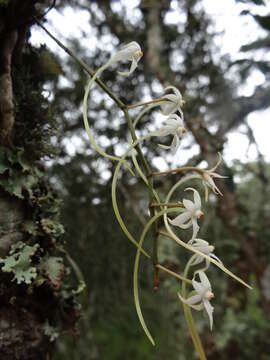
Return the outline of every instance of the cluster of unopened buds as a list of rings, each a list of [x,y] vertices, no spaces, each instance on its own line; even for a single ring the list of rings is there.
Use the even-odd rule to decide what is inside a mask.
[[[100,76],[104,70],[120,61],[131,62],[130,71],[118,73],[125,76],[130,75],[136,68],[143,54],[138,43],[131,42],[118,51],[113,57],[92,76],[85,93],[84,102],[84,124],[90,140],[97,152],[102,156],[117,162],[112,185],[112,203],[119,224],[130,241],[137,247],[137,251],[134,268],[133,284],[136,309],[142,326],[150,341],[154,342],[144,320],[141,309],[138,292],[138,272],[140,255],[143,254],[154,259],[155,281],[156,285],[159,271],[161,269],[182,281],[182,291],[177,294],[185,309],[190,308],[187,316],[191,316],[190,309],[205,310],[208,314],[211,330],[213,322],[213,306],[209,303],[214,297],[211,284],[206,274],[210,264],[214,264],[226,273],[249,288],[245,282],[228,270],[214,253],[214,247],[205,240],[198,238],[199,228],[198,221],[204,217],[200,195],[198,191],[192,187],[188,186],[191,180],[198,179],[204,188],[206,201],[208,201],[208,192],[210,188],[215,194],[222,195],[213,179],[225,177],[215,172],[221,161],[220,153],[216,166],[208,170],[188,166],[161,172],[152,172],[151,168],[147,162],[141,150],[140,145],[143,141],[148,140],[152,137],[162,137],[173,136],[170,145],[158,144],[162,148],[168,150],[175,154],[179,148],[182,137],[186,132],[182,108],[184,104],[180,91],[175,86],[167,86],[162,96],[156,99],[131,105],[124,105],[103,83],[102,87],[124,113],[130,132],[130,143],[123,155],[119,157],[106,153],[97,143],[89,126],[87,116],[87,102],[89,93],[95,80],[101,82]],[[120,214],[117,203],[116,190],[118,174],[124,164],[134,176],[134,168],[148,188],[150,195],[149,199],[150,219],[142,231],[140,238],[136,239],[129,231]],[[173,240],[178,244],[190,251],[192,255],[184,270],[183,275],[175,273],[158,263],[158,244],[156,240],[161,235]],[[143,116],[155,107],[159,107],[161,112],[166,118],[160,128],[138,139],[135,130],[137,124]],[[178,174],[182,175],[176,184],[171,188],[163,202],[154,187],[154,177],[163,175]],[[172,203],[171,199],[178,188],[186,184],[184,191],[193,195],[193,201],[185,198],[180,202]],[[150,229],[154,229],[153,252],[152,257],[143,249],[143,242]],[[183,241],[174,231],[177,227],[183,230],[193,229],[189,241]],[[140,107],[144,108],[133,121],[131,118],[129,111]],[[188,326],[193,338],[196,330],[192,327],[191,322],[187,319]],[[186,285],[190,285],[194,288],[188,295],[186,292]],[[128,155],[132,155],[133,166],[129,162]],[[193,269],[191,278],[188,278],[188,272]],[[178,213],[174,218],[172,213]]]

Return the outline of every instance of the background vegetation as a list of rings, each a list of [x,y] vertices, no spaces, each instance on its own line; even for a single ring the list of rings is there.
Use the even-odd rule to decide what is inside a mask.
[[[216,254],[235,272],[254,286],[253,292],[246,290],[215,268],[211,269],[210,275],[215,293],[214,330],[210,333],[206,316],[194,314],[209,359],[269,359],[270,339],[269,313],[270,307],[269,182],[270,170],[258,148],[247,118],[250,113],[267,108],[270,104],[269,61],[259,54],[265,53],[270,47],[270,15],[260,17],[257,10],[265,6],[263,0],[240,1],[247,7],[241,16],[252,17],[264,34],[251,43],[243,43],[241,60],[236,61],[227,56],[221,56],[215,41],[213,21],[205,11],[202,0],[161,1],[141,0],[130,12],[125,1],[97,1],[72,0],[56,2],[56,11],[63,13],[69,7],[74,11],[82,11],[88,14],[92,34],[85,48],[84,33],[79,37],[68,38],[55,23],[60,38],[95,70],[106,61],[115,47],[133,40],[141,43],[144,53],[139,68],[128,81],[118,76],[115,71],[106,71],[103,77],[105,82],[128,103],[134,103],[149,95],[155,97],[161,95],[163,86],[170,84],[180,88],[186,102],[185,117],[189,136],[185,146],[190,149],[196,143],[201,152],[189,159],[189,164],[198,165],[205,159],[211,165],[215,162],[217,151],[223,152],[229,133],[238,129],[245,133],[251,144],[257,148],[257,160],[244,164],[237,161],[238,153],[232,154],[235,159],[233,166],[222,165],[221,172],[230,177],[219,185],[224,195],[217,200],[211,197],[201,234],[216,245]],[[176,293],[177,283],[162,276],[159,291],[153,292],[153,275],[150,263],[143,263],[140,276],[143,311],[158,345],[152,349],[139,324],[133,303],[132,288],[132,273],[134,249],[125,238],[115,220],[110,201],[110,185],[114,165],[99,159],[89,145],[82,124],[82,100],[87,77],[71,58],[65,60],[45,48],[40,50],[47,79],[44,85],[55,113],[57,133],[52,140],[59,152],[53,161],[45,162],[50,180],[62,200],[62,222],[65,227],[65,239],[70,252],[84,274],[88,288],[77,335],[61,335],[54,358],[71,360],[88,359],[169,359],[182,360],[195,358]],[[126,140],[127,127],[119,112],[106,97],[95,87],[89,103],[91,124],[108,151],[120,153]],[[129,177],[123,174],[119,191],[121,210],[135,234],[142,227],[140,214],[145,211],[145,195],[140,183],[131,182]],[[181,272],[186,254],[169,242],[163,242],[159,253],[168,267]],[[256,68],[265,76],[265,84],[254,87],[252,96],[243,96],[239,90]],[[154,145],[147,156],[171,165],[172,157],[163,158],[163,153]],[[157,184],[163,192],[176,179],[172,177]],[[174,23],[169,23],[167,15],[174,12],[179,19]],[[142,132],[150,128],[149,118],[140,124]],[[183,164],[180,150],[175,164]]]

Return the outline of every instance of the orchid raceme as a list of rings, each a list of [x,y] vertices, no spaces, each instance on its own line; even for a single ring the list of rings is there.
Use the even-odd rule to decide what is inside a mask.
[[[182,96],[180,92],[176,87],[172,86],[165,87],[165,91],[172,90],[173,93],[166,94],[162,96],[163,101],[160,106],[162,111],[163,115],[169,115],[177,112],[178,111],[180,112],[182,119],[183,117],[183,113],[181,107],[183,106],[184,102]]]
[[[88,97],[90,93],[92,87],[97,78],[101,75],[103,71],[111,65],[120,61],[132,61],[131,66],[129,71],[119,74],[126,76],[131,74],[136,68],[139,61],[143,54],[140,47],[138,43],[133,41],[125,46],[120,50],[105,64],[97,70],[90,80],[85,91],[83,103],[83,116],[84,124],[89,140],[94,148],[101,156],[114,161],[119,161],[119,158],[115,156],[106,153],[97,143],[91,128],[90,128],[87,115],[87,105]],[[116,100],[118,107],[119,105],[119,99]],[[109,95],[113,94],[109,92]],[[114,95],[114,101],[116,98]]]
[[[171,149],[174,155],[177,151],[180,145],[180,140],[185,132],[186,132],[186,130],[184,126],[183,121],[181,117],[175,114],[171,114],[164,122],[164,125],[158,130],[152,133],[154,137],[155,136],[162,137],[170,135],[173,135],[173,139],[171,144],[172,145],[168,146],[161,144],[159,144],[160,147],[167,150],[167,149]]]
[[[183,199],[183,204],[186,211],[185,211],[172,220],[168,219],[171,225],[180,227],[182,229],[187,229],[191,227],[192,225],[193,229],[193,232],[192,237],[189,242],[191,244],[194,240],[199,230],[199,226],[197,222],[198,219],[202,219],[204,215],[202,211],[201,210],[201,199],[199,194],[195,189],[191,188],[186,188],[185,191],[189,190],[193,191],[193,195],[194,201],[192,202],[193,201],[187,199]]]
[[[226,178],[226,176],[219,175],[218,173],[215,173],[215,171],[220,164],[222,160],[220,153],[218,153],[219,159],[216,165],[212,168],[208,170],[205,170],[202,176],[203,180],[203,184],[205,189],[205,196],[206,202],[208,199],[208,186],[215,194],[219,195],[218,194],[222,196],[222,194],[221,192],[216,185],[213,179],[216,178]]]
[[[183,122],[184,118],[182,110],[184,103],[181,93],[175,86],[169,86],[165,88],[165,94],[158,98],[145,102],[129,105],[123,101],[99,78],[103,71],[110,66],[119,62],[131,62],[129,70],[125,72],[117,72],[126,77],[134,72],[143,54],[140,46],[137,42],[133,41],[124,46],[111,57],[109,61],[94,72],[63,45],[59,45],[80,64],[91,77],[86,89],[83,102],[83,117],[85,128],[91,143],[99,155],[109,160],[118,162],[114,172],[112,183],[112,206],[119,224],[127,238],[137,247],[133,278],[135,307],[142,326],[147,336],[154,346],[154,341],[143,318],[139,296],[139,287],[138,278],[141,252],[149,259],[154,266],[154,285],[158,284],[158,270],[162,268],[169,274],[182,282],[182,293],[178,294],[181,301],[185,304],[184,311],[190,333],[196,350],[201,360],[207,360],[191,314],[191,309],[200,310],[205,309],[208,315],[211,329],[213,325],[213,308],[209,301],[214,297],[211,285],[205,273],[206,268],[213,264],[246,287],[251,287],[225,267],[214,253],[214,247],[204,240],[196,237],[199,231],[198,219],[202,218],[204,214],[201,210],[201,199],[198,191],[188,186],[185,191],[193,191],[193,201],[184,198],[182,203],[171,203],[170,200],[176,190],[185,183],[197,180],[202,180],[205,190],[206,201],[208,197],[208,187],[216,194],[223,195],[214,182],[214,178],[226,178],[214,172],[221,162],[221,154],[216,165],[208,171],[188,166],[167,171],[161,174],[191,171],[196,173],[181,178],[169,190],[164,202],[155,187],[154,177],[155,173],[149,163],[141,147],[142,143],[153,136],[162,137],[172,135],[173,139],[170,146],[160,145],[163,149],[171,149],[175,155],[185,130]],[[124,114],[130,134],[129,141],[129,146],[120,157],[108,154],[99,146],[88,122],[87,113],[88,96],[95,81],[106,94],[113,100],[115,104]],[[120,213],[117,198],[117,186],[118,176],[125,166],[133,176],[137,174],[143,181],[149,195],[148,207],[151,219],[142,219],[141,223],[145,224],[139,239],[130,233],[126,224]],[[183,277],[159,264],[159,235],[166,236],[184,249],[193,253],[185,268]],[[143,116],[154,107],[160,107],[162,114],[168,116],[161,128],[140,138],[137,138],[136,125]],[[192,227],[192,236],[188,243],[180,239],[174,232],[168,221],[172,226],[176,226],[182,229],[188,229]],[[153,244],[151,255],[143,249],[143,243],[151,229]],[[145,106],[135,119],[131,119],[130,110],[141,106]],[[205,260],[205,268],[193,271],[192,281],[188,277],[188,272],[197,265],[201,264]],[[180,207],[181,213],[173,219],[167,219],[170,213],[179,211]],[[190,284],[195,289],[187,297],[186,289]],[[130,154],[134,165],[134,173],[128,164]],[[135,149],[138,156],[138,162],[133,150]],[[61,43],[47,32],[57,43]],[[159,213],[155,210],[160,207]],[[166,231],[161,229],[165,226]],[[200,281],[196,280],[197,275]]]
[[[210,302],[214,297],[214,294],[213,294],[211,285],[206,275],[203,271],[199,271],[197,274],[199,275],[200,281],[201,282],[199,282],[194,279],[192,280],[192,284],[196,294],[186,299],[183,298],[179,292],[178,295],[181,301],[192,308],[199,311],[205,309],[208,315],[210,323],[210,328],[212,331],[213,321],[213,313],[214,309]]]
[[[140,46],[137,42],[133,41],[125,45],[111,58],[107,64],[107,66],[114,64],[120,61],[131,61],[131,65],[129,71],[125,72],[122,72],[118,71],[119,74],[123,76],[128,76],[132,73],[133,73],[137,66],[139,61],[143,55],[143,53]]]
[[[215,249],[213,245],[208,245],[210,244],[206,241],[202,239],[195,239],[192,245],[195,249],[201,252],[206,255],[215,259],[219,262],[222,263],[220,259],[215,255],[213,253],[214,249]],[[210,263],[210,261],[197,254],[196,253],[193,257],[191,264],[192,265],[197,265],[203,262],[204,258],[206,261],[206,266],[204,269],[204,271],[209,267]]]

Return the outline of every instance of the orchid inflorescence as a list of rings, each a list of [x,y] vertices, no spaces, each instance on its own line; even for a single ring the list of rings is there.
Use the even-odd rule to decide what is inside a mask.
[[[122,61],[132,63],[128,72],[117,72],[121,75],[127,76],[134,72],[143,54],[141,48],[137,42],[132,42],[122,47],[107,63],[97,70],[89,82],[84,99],[84,122],[89,139],[93,146],[101,156],[117,162],[112,185],[112,202],[116,217],[126,236],[137,248],[133,277],[134,293],[136,308],[142,327],[150,340],[154,345],[154,341],[143,318],[138,293],[138,270],[141,253],[147,257],[153,259],[155,273],[154,284],[158,287],[158,270],[162,269],[182,281],[182,291],[178,293],[179,300],[183,303],[188,326],[191,333],[192,339],[198,339],[198,335],[194,326],[190,309],[205,310],[209,318],[211,330],[213,323],[213,307],[210,302],[214,297],[211,284],[206,274],[211,263],[215,265],[245,286],[250,287],[225,267],[221,261],[214,253],[214,246],[209,244],[206,240],[198,238],[200,228],[198,221],[203,220],[202,202],[199,192],[188,184],[193,180],[199,180],[204,188],[206,201],[208,201],[208,193],[210,188],[216,195],[222,195],[213,179],[225,177],[215,172],[222,160],[220,153],[217,165],[208,170],[189,166],[170,170],[166,172],[153,173],[140,148],[141,143],[154,137],[165,137],[172,136],[172,141],[170,145],[158,144],[162,149],[170,150],[174,155],[178,151],[182,138],[186,132],[184,122],[183,107],[184,103],[180,91],[174,86],[167,86],[164,90],[164,94],[156,99],[126,106],[104,84],[101,88],[112,98],[124,113],[130,132],[130,141],[126,150],[121,157],[108,154],[97,144],[87,119],[87,102],[90,91],[95,81],[100,78],[102,72],[110,66]],[[116,193],[118,175],[124,164],[133,176],[139,175],[149,190],[149,207],[151,216],[138,239],[131,234],[122,218],[118,208]],[[192,255],[185,268],[182,275],[165,268],[158,261],[158,247],[157,238],[161,235],[173,240],[178,244],[188,250]],[[135,127],[144,115],[150,112],[154,108],[159,108],[162,115],[166,116],[163,125],[155,131],[150,132],[141,138],[137,138]],[[162,203],[161,197],[154,188],[154,177],[156,176],[185,173],[170,190]],[[171,198],[179,187],[185,185],[184,192],[193,194],[193,201],[185,198],[175,203],[171,202]],[[143,242],[151,228],[154,235],[153,244],[153,253],[151,257],[143,248]],[[179,228],[182,232],[192,228],[192,233],[189,241],[183,241],[175,232]],[[194,345],[201,358],[205,358],[201,344],[196,340]],[[139,107],[144,107],[132,122],[130,111]],[[190,293],[186,294],[186,286],[192,286]],[[129,160],[128,155],[132,155],[133,166]],[[192,269],[193,271],[191,278],[187,276]],[[176,217],[171,215],[177,213]]]

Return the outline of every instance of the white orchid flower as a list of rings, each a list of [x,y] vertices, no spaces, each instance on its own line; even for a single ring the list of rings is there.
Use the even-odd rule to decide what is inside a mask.
[[[181,301],[192,308],[199,311],[205,309],[208,315],[210,323],[210,328],[212,331],[213,321],[213,313],[214,309],[212,305],[210,304],[210,300],[214,298],[214,294],[213,294],[210,282],[206,275],[203,271],[199,271],[198,274],[200,279],[200,283],[194,279],[192,280],[192,284],[196,294],[192,296],[187,299],[184,299],[178,292],[178,295]]]
[[[218,154],[219,158],[217,164],[212,168],[208,170],[205,170],[202,176],[204,188],[205,188],[205,199],[207,202],[208,198],[208,187],[216,194],[218,194],[222,196],[222,194],[221,192],[216,185],[213,179],[216,178],[226,178],[226,176],[219,175],[218,173],[215,173],[215,171],[220,164],[222,160],[221,154],[219,152]]]
[[[208,245],[210,244],[206,241],[202,239],[195,239],[193,244],[192,245],[195,249],[206,255],[213,258],[222,264],[221,260],[215,255],[213,253],[214,249],[215,249],[213,245]],[[203,262],[204,258],[206,261],[206,266],[203,270],[203,271],[207,270],[210,264],[210,261],[206,259],[203,256],[196,254],[194,255],[193,256],[193,260],[191,264],[192,265],[197,265]]]
[[[169,218],[169,222],[174,226],[178,226],[182,229],[187,229],[191,227],[192,225],[193,229],[192,239],[188,243],[192,244],[199,230],[199,226],[197,222],[198,219],[202,219],[204,215],[202,211],[201,210],[201,199],[199,194],[195,189],[191,188],[186,188],[185,191],[189,190],[193,190],[194,202],[191,202],[193,201],[187,199],[183,199],[183,204],[186,210],[175,218],[176,219],[170,220]]]
[[[119,74],[123,76],[127,76],[134,72],[134,71],[138,65],[138,63],[140,59],[143,55],[143,53],[140,46],[137,42],[133,41],[123,46],[108,62],[106,67],[120,61],[131,61],[131,65],[129,71],[125,72],[118,72]]]
[[[178,111],[180,112],[182,119],[183,117],[183,113],[181,109],[184,103],[182,96],[180,92],[176,87],[172,86],[169,86],[165,88],[165,91],[170,90],[174,91],[173,92],[173,93],[166,94],[161,98],[166,101],[163,101],[160,106],[162,113],[165,115],[169,115]]]
[[[159,144],[160,147],[167,150],[167,149],[171,149],[174,155],[176,153],[180,145],[180,140],[185,132],[186,132],[186,130],[184,126],[183,121],[181,117],[175,114],[171,114],[164,122],[164,125],[158,130],[154,132],[153,131],[153,136],[163,137],[164,136],[173,135],[173,139],[171,144],[172,145],[168,146],[161,144]]]

